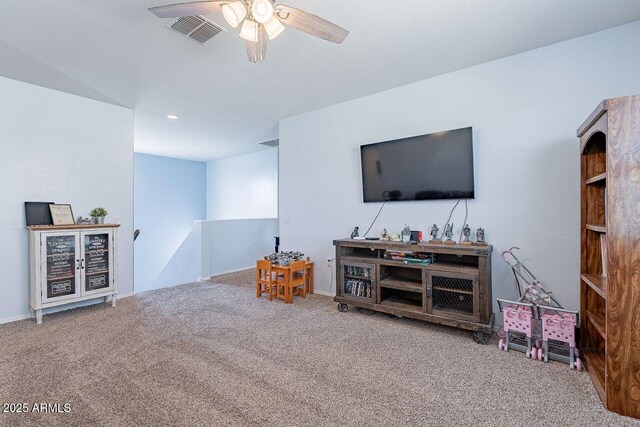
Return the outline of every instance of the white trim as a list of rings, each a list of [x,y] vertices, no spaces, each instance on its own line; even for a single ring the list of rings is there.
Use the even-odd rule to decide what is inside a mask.
[[[248,270],[255,269],[255,266],[251,266],[247,267],[244,267],[236,269],[228,270],[221,272],[214,273],[213,275],[206,277],[200,277],[199,276],[198,281],[206,281],[218,276],[244,271]]]
[[[250,218],[230,219],[208,220],[194,220],[194,224],[203,223],[225,222],[238,221],[247,221],[268,220],[277,220],[280,218],[276,217],[262,217],[258,218]]]
[[[35,316],[31,314],[24,314],[26,315],[21,315],[8,318],[0,319],[0,324],[9,323],[18,321],[31,318],[35,318]]]
[[[314,289],[314,294],[316,294],[333,298],[335,296],[332,293],[324,291]]]
[[[10,323],[22,320],[35,318],[35,314],[23,314],[25,315],[20,315],[12,317],[0,319],[0,324]],[[133,296],[132,292],[122,294],[117,294],[117,299],[127,298]],[[65,310],[57,310],[52,312],[48,312],[46,308],[42,310],[44,314],[50,314],[60,312]],[[75,307],[66,309],[68,310],[72,310],[80,307]],[[93,304],[86,304],[91,305],[98,304],[101,302],[97,302]],[[95,297],[96,299],[105,297]],[[90,299],[86,301],[91,301]],[[59,308],[58,306],[54,308]]]

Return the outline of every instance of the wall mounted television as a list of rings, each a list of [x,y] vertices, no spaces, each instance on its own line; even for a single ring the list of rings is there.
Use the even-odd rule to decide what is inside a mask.
[[[446,199],[471,199],[475,198],[472,127],[463,128],[365,145],[361,146],[361,157],[363,192],[364,203]]]

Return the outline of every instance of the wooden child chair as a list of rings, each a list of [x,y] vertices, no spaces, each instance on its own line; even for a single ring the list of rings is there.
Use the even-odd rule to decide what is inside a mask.
[[[257,260],[256,277],[256,294],[257,298],[261,297],[263,293],[268,293],[270,302],[272,300],[273,296],[276,295],[277,289],[277,284],[273,277],[271,266],[271,262],[268,260]]]
[[[279,282],[279,284],[283,285],[285,289],[285,303],[293,303],[293,295],[300,295],[304,298],[306,298],[306,291],[305,287],[306,281],[306,264],[304,260],[292,262],[290,265],[288,279],[285,283]]]

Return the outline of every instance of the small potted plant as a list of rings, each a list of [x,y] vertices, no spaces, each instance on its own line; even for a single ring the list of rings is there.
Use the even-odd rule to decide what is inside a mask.
[[[98,207],[93,209],[90,213],[90,216],[95,219],[94,220],[96,224],[104,224],[104,219],[108,214],[108,213],[104,208]]]
[[[409,226],[405,224],[405,226],[402,230],[401,232],[402,236],[404,242],[407,243],[410,241],[411,230]]]

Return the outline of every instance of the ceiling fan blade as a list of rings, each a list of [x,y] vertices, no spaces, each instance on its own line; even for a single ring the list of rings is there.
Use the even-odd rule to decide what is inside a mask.
[[[263,25],[260,25],[258,31],[258,41],[256,42],[246,41],[246,49],[248,58],[250,62],[255,63],[261,63],[264,61],[266,54],[266,48],[268,37],[265,30]]]
[[[231,2],[228,0],[226,1],[200,1],[168,5],[149,8],[148,10],[155,15],[161,18],[171,18],[187,16],[212,14],[213,13],[221,13],[221,5]]]
[[[292,7],[280,4],[275,7],[277,18],[284,24],[290,26],[308,34],[339,44],[343,42],[350,32],[341,27],[315,15]]]

